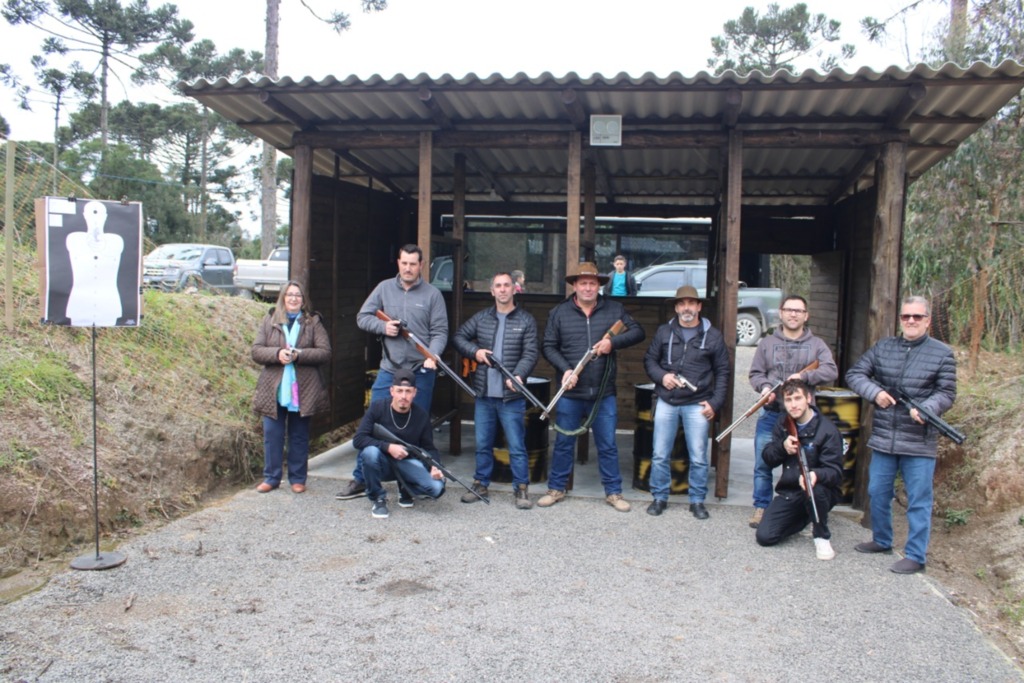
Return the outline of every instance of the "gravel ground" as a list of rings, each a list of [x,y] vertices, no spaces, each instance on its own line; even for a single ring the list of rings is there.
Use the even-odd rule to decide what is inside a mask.
[[[514,510],[509,494],[494,494],[492,506],[461,504],[454,488],[438,501],[418,501],[413,509],[393,509],[389,520],[371,519],[367,501],[334,501],[335,482],[313,479],[308,494],[246,492],[121,546],[128,563],[106,572],[65,571],[36,593],[0,608],[0,677],[7,681],[176,681],[365,680],[453,681],[516,678],[532,681],[818,681],[1015,681],[1023,675],[973,627],[967,613],[951,604],[928,576],[898,576],[886,570],[893,557],[860,555],[851,548],[866,535],[850,518],[833,518],[835,561],[816,561],[810,537],[800,535],[772,549],[758,548],[746,523],[747,507],[709,505],[712,519],[699,523],[678,503],[657,519],[637,508],[623,515],[598,500],[572,497],[550,509]]]

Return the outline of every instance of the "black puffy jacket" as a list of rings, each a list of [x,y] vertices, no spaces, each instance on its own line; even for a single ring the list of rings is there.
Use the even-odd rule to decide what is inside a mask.
[[[706,400],[717,415],[724,404],[731,375],[728,358],[728,354],[722,334],[704,318],[699,319],[700,330],[690,343],[684,341],[677,317],[670,322],[659,327],[644,358],[645,371],[654,382],[658,398],[672,405],[692,405]],[[680,374],[697,387],[696,392],[685,387],[668,390],[661,384],[664,378],[670,371]]]
[[[831,489],[837,500],[842,477],[843,455],[843,440],[836,426],[830,419],[823,417],[818,409],[812,405],[816,417],[807,424],[797,428],[798,438],[807,457],[808,468],[816,474],[817,484]],[[762,455],[764,462],[773,469],[781,464],[783,468],[775,489],[780,494],[789,491],[801,491],[799,484],[800,470],[797,456],[788,454],[785,450],[783,443],[789,434],[787,427],[787,414],[783,411],[773,428],[771,441],[766,445]]]
[[[538,333],[535,319],[519,305],[507,315],[500,358],[502,365],[525,382],[534,368],[538,359]],[[475,314],[459,327],[453,339],[454,344],[461,355],[475,360],[476,352],[482,348],[494,350],[494,342],[498,326],[496,307],[492,306]],[[473,389],[481,396],[486,396],[486,378],[489,367],[485,364],[478,364],[473,380]],[[520,395],[505,388],[504,399],[509,400]]]
[[[872,402],[883,389],[891,393],[898,387],[937,415],[941,415],[953,405],[956,397],[956,363],[952,349],[945,344],[925,335],[910,342],[901,336],[883,338],[867,351],[847,372],[845,378],[848,386],[866,400]],[[907,407],[901,402],[887,409],[880,409],[876,407],[868,447],[888,454],[936,457],[938,430],[927,424],[919,424],[911,418]]]
[[[573,295],[554,307],[549,314],[542,349],[543,355],[558,373],[555,381],[558,386],[565,372],[573,369],[588,350],[600,340],[616,321],[622,320],[626,326],[626,330],[610,339],[614,351],[640,343],[645,337],[645,331],[625,310],[620,302],[600,296],[589,318],[578,306]],[[596,358],[583,369],[574,388],[565,392],[565,396],[576,399],[593,400],[615,394],[615,352],[609,355]],[[602,396],[597,396],[606,367],[611,362],[609,381]]]

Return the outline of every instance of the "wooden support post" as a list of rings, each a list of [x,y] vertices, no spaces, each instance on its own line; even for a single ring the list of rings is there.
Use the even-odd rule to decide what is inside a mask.
[[[586,261],[596,262],[596,239],[595,235],[596,215],[596,170],[595,165],[592,161],[588,161],[583,168],[584,223],[582,249]]]
[[[294,171],[293,188],[290,260],[290,278],[299,282],[308,291],[309,284],[312,199],[312,174],[313,150],[309,145],[295,145],[293,156]]]
[[[431,259],[431,220],[432,198],[432,156],[433,140],[431,131],[424,131],[419,134],[419,173],[418,196],[417,233],[417,243],[423,252],[422,270],[421,275],[425,281],[429,281],[429,275]]]
[[[581,177],[582,139],[580,133],[574,132],[569,135],[567,168],[566,215],[566,273],[570,274],[576,270],[576,266],[580,261],[580,223]],[[566,285],[567,294],[570,286]]]
[[[880,339],[896,333],[900,296],[900,269],[906,183],[906,143],[894,142],[883,145],[876,164],[877,200],[872,236],[871,274],[866,347],[868,348]],[[867,491],[870,451],[866,446],[866,439],[861,438],[858,445],[853,502],[854,507],[866,511],[861,524],[870,525],[869,498]],[[870,423],[873,419],[873,406],[868,402],[862,402],[864,416],[861,420],[862,430],[870,431]]]
[[[464,260],[466,171],[466,155],[457,152],[454,157],[453,196],[453,239],[457,241],[453,256],[452,308],[450,330],[456,330],[462,325],[463,293],[462,283],[465,276],[463,265]],[[461,413],[459,406],[462,400],[462,391],[454,391],[453,406],[456,412],[450,423],[450,451],[452,455],[461,455]],[[451,364],[456,373],[461,369],[456,356]],[[467,383],[472,383],[472,378],[467,378]]]
[[[732,129],[729,133],[724,173],[725,179],[723,210],[724,223],[721,227],[721,235],[719,241],[718,319],[728,352],[730,369],[735,367],[737,304],[739,285],[739,263],[741,224],[742,184],[742,161],[743,143],[742,134]],[[727,498],[731,455],[731,438],[727,438],[720,444],[713,442],[716,475],[715,496],[720,499]],[[732,422],[733,385],[730,381],[727,391],[725,403],[718,418],[718,426],[723,429]]]

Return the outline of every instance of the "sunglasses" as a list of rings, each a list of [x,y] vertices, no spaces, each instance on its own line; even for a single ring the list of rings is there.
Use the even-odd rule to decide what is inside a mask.
[[[904,322],[912,321],[919,322],[927,318],[928,316],[924,314],[900,314],[900,320]]]

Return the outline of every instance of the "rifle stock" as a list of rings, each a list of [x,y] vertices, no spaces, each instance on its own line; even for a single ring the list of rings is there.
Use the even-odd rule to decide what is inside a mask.
[[[468,486],[428,453],[422,449],[407,442],[391,432],[381,424],[375,423],[372,429],[373,436],[384,441],[401,445],[405,447],[411,456],[423,463],[427,468],[436,467],[445,477],[458,483],[489,505],[490,501]]]
[[[578,377],[586,365],[596,357],[595,349],[596,343],[583,356],[572,371],[571,377]],[[568,388],[566,382],[563,382],[559,390],[548,405],[543,409],[539,419],[543,420],[546,419],[557,402]],[[622,333],[626,328],[626,324],[621,320],[617,320],[605,334],[600,341],[611,338]]]
[[[784,383],[786,378],[783,378],[753,404],[742,416],[737,419],[715,438],[716,443],[720,443],[725,438],[743,422],[752,415],[766,405],[769,401],[769,397],[777,391]],[[812,371],[819,367],[819,361],[816,359],[800,370],[796,374]]]
[[[429,347],[420,340],[407,326],[405,322],[399,320],[400,326],[400,335],[413,345],[425,358],[432,360],[461,388],[474,398],[476,398],[476,394],[474,390],[458,376],[456,372],[441,359],[440,356],[430,351]],[[387,323],[394,320],[381,310],[377,310],[375,314],[377,318]]]
[[[815,522],[820,524],[820,520],[813,492],[813,486],[810,476],[810,469],[802,446],[799,441],[799,436],[797,426],[793,418],[787,414],[786,419],[787,428],[789,435],[795,438],[797,442],[797,456],[800,469],[802,475],[805,483],[805,489],[811,503],[814,516]]]

